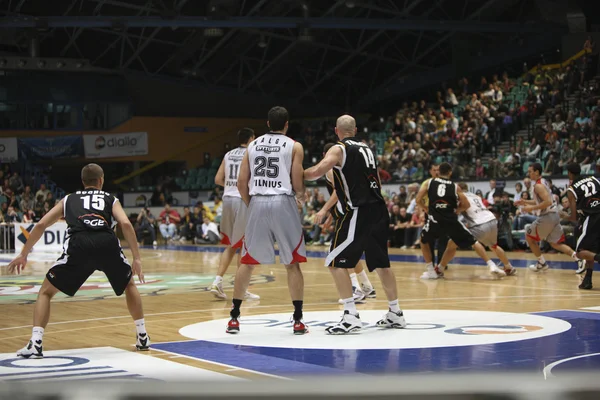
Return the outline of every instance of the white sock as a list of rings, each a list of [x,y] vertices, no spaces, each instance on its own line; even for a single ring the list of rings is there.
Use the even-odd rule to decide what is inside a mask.
[[[136,320],[134,321],[136,328],[137,334],[145,334],[146,332],[145,323],[145,319],[141,318],[143,319]]]
[[[389,307],[390,311],[394,312],[396,313],[400,311],[400,309],[398,299],[395,300],[387,302],[389,303]]]
[[[357,273],[358,279],[358,280],[366,286],[370,288],[373,288],[373,286],[370,281],[368,276],[365,270],[363,269],[358,275]]]
[[[539,258],[538,256],[538,262],[541,264],[545,264],[546,262],[546,261],[543,255],[542,254]]]
[[[428,263],[426,264],[426,268],[428,271],[432,271],[434,269],[433,267],[433,263]]]
[[[40,327],[34,326],[32,330],[32,333],[31,340],[34,342],[43,340],[44,328]]]
[[[355,273],[351,273],[349,274],[352,284],[352,286],[356,288],[360,289],[360,285],[357,278],[357,274]]]
[[[349,297],[351,298],[343,299],[342,300],[345,312],[347,310],[350,314],[355,315],[357,314],[357,311],[355,303],[353,297]]]
[[[217,285],[221,283],[222,283],[223,279],[223,277],[221,276],[216,276],[214,282],[215,285]]]
[[[492,260],[488,260],[487,264],[489,268],[495,268],[496,266],[496,265]]]

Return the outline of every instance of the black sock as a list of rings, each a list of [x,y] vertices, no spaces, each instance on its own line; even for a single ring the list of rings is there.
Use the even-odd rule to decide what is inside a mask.
[[[232,302],[232,308],[230,312],[230,316],[233,318],[238,318],[240,315],[240,307],[242,303],[242,300],[240,299],[233,299]]]
[[[594,269],[587,269],[586,272],[584,279],[585,280],[591,281],[593,270]]]
[[[301,300],[295,300],[297,301],[292,301],[295,310],[294,311],[293,317],[294,321],[298,321],[302,319],[303,315],[302,310],[303,305],[303,301]]]
[[[594,259],[595,261],[600,263],[600,253],[597,253],[594,257]]]

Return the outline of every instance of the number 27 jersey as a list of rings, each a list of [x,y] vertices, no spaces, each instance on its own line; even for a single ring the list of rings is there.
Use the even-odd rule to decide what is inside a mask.
[[[258,195],[293,195],[294,193],[291,182],[291,171],[294,140],[282,134],[278,134],[270,132],[252,141],[248,148],[248,158],[251,175],[249,186],[251,196]]]
[[[116,197],[104,191],[92,189],[88,189],[72,193],[65,197],[63,207],[64,216],[68,226],[68,231],[69,235],[74,233],[86,231],[109,231],[114,232],[113,229],[116,224],[114,220],[112,212],[113,204],[117,201]]]

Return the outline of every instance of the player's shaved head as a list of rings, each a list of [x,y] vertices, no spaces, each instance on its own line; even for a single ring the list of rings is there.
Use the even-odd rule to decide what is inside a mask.
[[[356,131],[356,121],[352,116],[348,115],[341,115],[337,120],[336,125],[336,129],[340,132],[344,134],[350,135],[354,135]]]
[[[464,182],[460,182],[459,184],[458,182],[458,186],[461,190],[465,191],[468,191],[468,185]]]
[[[83,167],[81,174],[81,179],[85,187],[93,186],[92,187],[101,187],[101,181],[104,176],[103,169],[99,165],[94,163],[90,163]]]

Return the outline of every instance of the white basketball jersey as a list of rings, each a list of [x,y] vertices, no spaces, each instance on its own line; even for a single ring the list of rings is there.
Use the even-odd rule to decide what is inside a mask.
[[[549,185],[545,179],[541,178],[534,183],[538,184],[542,184],[550,197],[551,201],[552,201],[552,205],[544,209],[540,210],[536,210],[534,213],[538,215],[542,215],[550,213],[554,213],[558,212],[557,204],[552,193]],[[534,197],[536,204],[542,203],[542,199],[538,197],[538,196],[535,192],[535,186],[534,189]]]
[[[225,176],[225,183],[223,197],[236,197],[241,198],[237,185],[238,176],[242,160],[247,149],[246,147],[239,147],[232,150],[227,153],[224,158]]]
[[[294,142],[295,141],[282,134],[267,133],[251,142],[248,149],[248,157],[251,174],[251,178],[249,183],[250,195],[290,195],[294,194],[291,182],[291,177],[292,155]]]
[[[469,227],[480,225],[496,219],[495,215],[484,206],[481,199],[476,195],[472,193],[468,192],[463,192],[468,200],[470,205],[470,206],[463,214],[465,218],[468,223]]]

